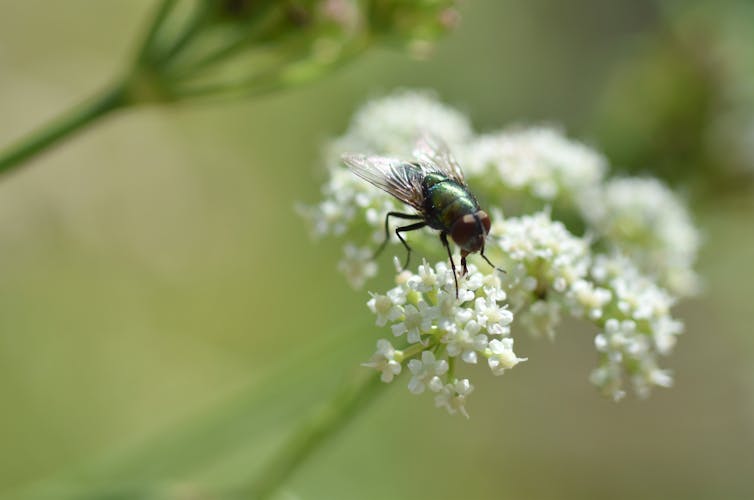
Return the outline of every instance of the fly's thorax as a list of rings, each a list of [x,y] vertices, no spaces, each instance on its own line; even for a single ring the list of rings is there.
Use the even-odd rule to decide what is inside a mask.
[[[479,206],[475,198],[466,187],[447,177],[440,174],[429,174],[424,180],[423,186],[424,204],[424,215],[430,227],[448,232],[456,221],[466,215],[473,214],[479,211]]]

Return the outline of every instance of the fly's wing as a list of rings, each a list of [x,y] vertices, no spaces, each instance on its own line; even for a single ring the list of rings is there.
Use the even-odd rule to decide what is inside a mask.
[[[436,136],[428,134],[423,134],[416,143],[413,155],[422,162],[434,165],[438,171],[446,175],[457,182],[462,185],[466,185],[462,169],[444,141]]]
[[[423,210],[422,182],[426,169],[420,165],[409,163],[405,161],[392,158],[377,156],[370,156],[359,154],[343,154],[342,160],[354,174],[390,194],[399,200],[419,211]]]

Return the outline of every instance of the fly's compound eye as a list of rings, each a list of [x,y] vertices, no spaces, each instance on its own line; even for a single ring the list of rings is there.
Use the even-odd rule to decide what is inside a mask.
[[[474,252],[479,251],[484,240],[483,228],[475,214],[467,214],[457,220],[453,225],[451,229],[451,237],[459,247],[469,252]]]
[[[491,226],[491,223],[490,219],[488,215],[485,211],[481,210],[476,213],[484,228],[485,234],[486,235],[490,233]]]

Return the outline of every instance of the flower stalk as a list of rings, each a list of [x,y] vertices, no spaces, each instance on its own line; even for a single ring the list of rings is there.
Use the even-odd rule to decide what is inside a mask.
[[[121,84],[116,84],[88,101],[83,103],[75,108],[13,144],[0,152],[0,175],[9,171],[63,139],[71,136],[118,110],[130,105],[128,93],[125,86]]]
[[[310,456],[328,442],[373,401],[387,384],[382,383],[379,377],[370,374],[356,380],[342,389],[331,401],[309,417],[267,463],[255,481],[248,486],[239,488],[233,492],[233,497],[260,500],[268,498],[286,482]]]

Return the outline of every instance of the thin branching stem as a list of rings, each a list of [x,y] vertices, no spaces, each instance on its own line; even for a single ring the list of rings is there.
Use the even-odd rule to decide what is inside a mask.
[[[114,86],[92,99],[82,104],[8,147],[0,151],[0,176],[16,168],[23,162],[35,156],[66,137],[85,128],[112,112],[128,104],[127,90],[124,85],[119,84]]]
[[[209,6],[208,2],[200,2],[192,13],[190,18],[184,27],[182,32],[178,35],[176,39],[169,47],[165,49],[164,54],[160,54],[160,63],[166,64],[178,54],[180,54],[193,38],[200,31],[204,24],[205,16]]]
[[[162,28],[165,20],[170,12],[176,4],[176,0],[163,0],[156,10],[152,21],[145,35],[141,46],[137,53],[136,66],[144,66],[149,64],[156,55],[156,42]]]
[[[0,151],[0,175],[8,172],[62,140],[94,123],[114,111],[133,103],[131,98],[128,84],[121,82],[90,99]],[[157,40],[167,17],[176,4],[176,0],[163,0],[156,10],[152,21],[145,34],[141,47],[138,49],[134,66],[134,75],[142,68],[147,67],[151,59],[155,57]]]
[[[178,60],[179,63],[183,63],[183,67],[172,67],[175,61],[169,60],[165,61],[166,68],[171,78],[178,78],[189,77],[205,70],[215,64],[231,57],[238,52],[248,48],[253,44],[263,42],[274,34],[268,28],[275,23],[277,13],[273,8],[276,2],[269,2],[259,6],[259,11],[255,13],[254,19],[247,24],[242,32],[238,33],[231,39],[218,48],[202,56],[198,59],[186,62]]]

